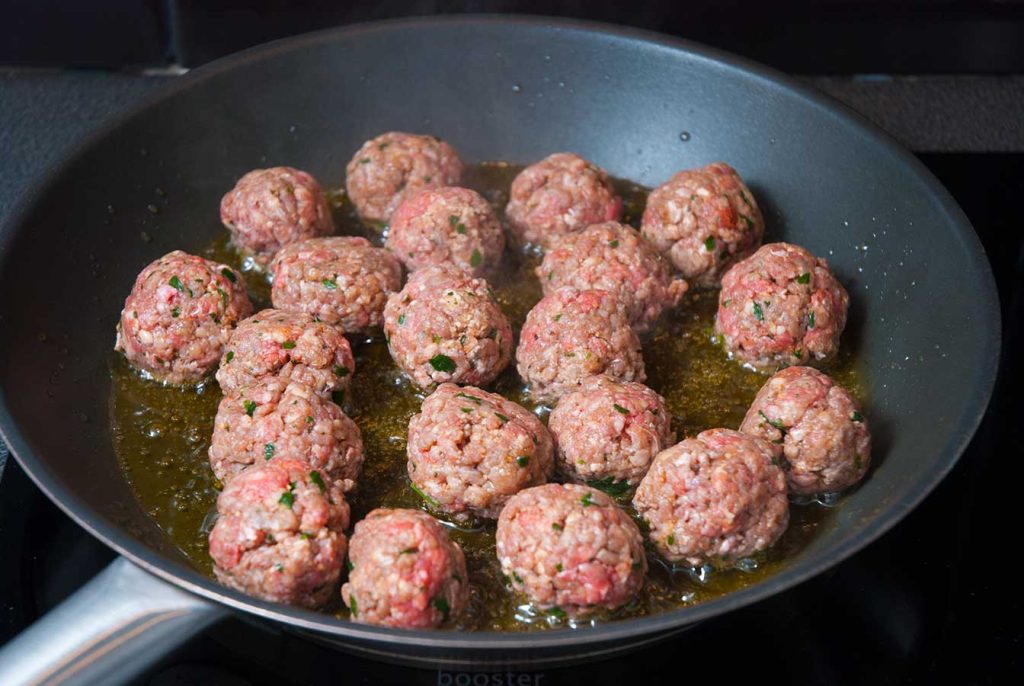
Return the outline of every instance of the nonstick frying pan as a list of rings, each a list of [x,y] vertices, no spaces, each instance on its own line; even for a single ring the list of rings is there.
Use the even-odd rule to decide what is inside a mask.
[[[378,23],[334,30],[263,46],[195,70],[93,137],[48,176],[5,225],[0,246],[0,424],[10,448],[38,486],[76,521],[124,557],[0,653],[0,683],[110,683],[124,678],[230,608],[285,625],[345,648],[408,663],[484,666],[528,662],[535,667],[627,650],[791,587],[849,556],[893,526],[946,475],[969,440],[988,402],[998,362],[999,318],[993,278],[973,229],[948,194],[913,157],[853,113],[792,79],[727,54],[650,33],[571,22],[504,18],[447,18]],[[855,347],[865,369],[877,456],[873,473],[783,571],[763,582],[695,607],[590,628],[521,634],[402,631],[362,626],[324,615],[259,601],[222,587],[192,567],[137,504],[113,453],[107,416],[109,352],[121,303],[140,267],[174,248],[197,251],[216,236],[219,198],[243,172],[255,167],[286,163],[306,169],[330,186],[342,185],[345,162],[361,142],[387,129],[430,132],[450,140],[470,162],[497,158],[527,163],[557,150],[574,150],[621,176],[653,187],[680,169],[722,159],[739,168],[765,208],[770,237],[800,243],[828,260],[851,293],[853,309],[843,344]],[[158,186],[169,198],[157,216],[147,209]]]

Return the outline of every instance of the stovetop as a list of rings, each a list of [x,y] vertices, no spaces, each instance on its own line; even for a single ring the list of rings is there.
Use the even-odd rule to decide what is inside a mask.
[[[207,630],[134,682],[140,684],[264,685],[360,683],[497,685],[619,684],[664,673],[680,680],[762,681],[768,675],[793,684],[930,683],[1021,683],[1024,679],[1024,631],[1018,567],[1012,562],[1019,536],[1018,486],[1024,479],[1024,403],[1012,378],[1024,378],[1018,354],[1024,347],[1024,227],[1019,209],[1024,193],[1024,153],[929,153],[919,156],[953,194],[975,226],[994,268],[1002,302],[1004,331],[1001,373],[993,400],[978,433],[957,466],[931,496],[881,540],[821,576],[753,606],[704,623],[658,645],[616,660],[567,668],[497,674],[413,670],[337,653],[265,624],[232,619]],[[42,495],[13,461],[7,463],[0,484],[0,645],[67,595],[112,559],[112,553],[77,527]]]

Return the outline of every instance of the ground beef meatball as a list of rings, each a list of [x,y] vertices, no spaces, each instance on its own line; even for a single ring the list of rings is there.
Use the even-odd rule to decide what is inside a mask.
[[[787,528],[789,516],[785,473],[779,465],[778,449],[766,441],[727,429],[711,429],[681,442],[658,454],[632,500],[637,511],[650,527],[649,538],[661,555],[671,562],[684,561],[692,565],[733,562],[763,550],[774,544]]]
[[[674,442],[670,415],[661,396],[641,383],[617,381],[602,375],[585,380],[580,389],[562,397],[550,415],[549,428],[555,440],[560,472],[569,480],[614,490],[637,485],[646,473],[655,456]]]
[[[499,518],[496,535],[497,555],[503,571],[515,591],[522,593],[540,609],[558,608],[570,616],[580,616],[597,609],[615,609],[629,602],[641,588],[647,568],[642,536],[636,524],[609,496],[595,489],[575,484],[547,484],[522,491],[509,501]]]
[[[723,163],[715,163],[698,169],[681,171],[649,194],[643,217],[641,232],[693,284],[705,287],[717,287],[723,273],[738,260],[747,256],[760,245],[764,231],[764,220],[753,196],[732,167]]]
[[[526,168],[516,176],[511,186],[506,215],[510,228],[521,243],[531,243],[546,248],[557,237],[581,230],[592,224],[620,219],[623,206],[622,199],[615,193],[608,175],[604,170],[573,153],[556,153]]]
[[[209,537],[209,551],[215,565],[215,574],[221,583],[262,599],[310,608],[321,606],[335,593],[347,547],[344,531],[349,523],[350,512],[340,486],[318,476],[307,463],[295,460],[274,460],[245,471],[228,484],[217,500],[219,517]]]
[[[352,620],[363,623],[404,628],[435,628],[459,616],[467,606],[469,597],[468,576],[463,552],[457,544],[451,541],[443,526],[431,516],[419,510],[380,508],[372,511],[356,525],[351,541],[349,576],[341,591],[343,600],[350,609]]]
[[[216,378],[223,391],[229,393],[269,376],[276,376],[303,383],[324,394],[347,390],[355,365],[350,345],[339,328],[314,320],[313,316],[303,312],[266,309],[241,322],[231,335],[220,363]]]
[[[849,295],[829,270],[826,262],[801,247],[785,243],[773,243],[762,246],[758,251],[729,270],[723,278],[716,320],[716,331],[723,336],[725,345],[731,356],[756,369],[767,371],[790,365],[821,365],[832,359],[838,351],[841,333],[846,323]]]
[[[581,289],[602,289],[614,294],[627,306],[634,328],[641,332],[649,330],[664,310],[675,307],[687,289],[686,281],[671,277],[669,266],[657,253],[632,227],[616,222],[606,222],[591,226],[580,232],[565,235],[553,241],[536,272],[546,295],[562,287]]]
[[[346,333],[371,334],[382,326],[383,311],[388,295],[401,287],[402,273],[401,264],[388,250],[374,247],[365,237],[329,237],[301,241],[285,247],[277,255],[271,265],[273,276],[272,301],[275,308],[305,312],[326,323],[338,326]]]
[[[477,388],[443,384],[423,402],[420,412],[410,419],[407,445],[408,473],[413,483],[433,507],[458,517],[469,513],[488,518],[496,518],[509,498],[522,489],[545,483],[553,472],[553,452],[551,436],[538,418],[531,412],[497,394],[488,393]]]
[[[211,466],[218,479],[226,483],[250,466],[278,459],[303,461],[329,481],[336,483],[346,492],[355,487],[364,458],[363,445],[359,428],[339,407],[304,384],[277,377],[268,377],[228,395],[221,400],[215,420],[209,455]]]
[[[234,326],[253,311],[242,276],[230,267],[179,251],[174,251],[149,264],[138,276],[124,306],[117,328],[115,349],[123,352],[130,363],[146,375],[161,382],[178,385],[200,381],[215,368]]]
[[[393,132],[388,132],[366,142],[347,165],[346,191],[362,218],[387,223],[396,209],[407,196],[423,188],[457,185],[462,176],[463,164],[454,148],[447,143],[432,136]]]
[[[835,384],[829,376],[811,367],[788,367],[773,376],[759,391],[740,428],[742,432],[782,445],[789,492],[798,495],[809,495],[840,491],[853,485],[865,475],[870,462],[871,442],[868,425],[857,404],[846,390]]]
[[[411,272],[435,264],[448,263],[479,276],[500,261],[505,245],[503,229],[492,207],[484,197],[470,189],[456,187],[426,188],[407,196],[392,216],[386,244]]]
[[[384,328],[392,358],[417,386],[428,389],[440,383],[449,382],[482,386],[494,380],[510,361],[513,334],[508,320],[492,297],[490,288],[484,279],[473,277],[451,265],[433,265],[412,274],[403,290],[390,296],[384,314]]]
[[[577,389],[585,378],[603,373],[617,380],[641,382],[645,380],[644,364],[637,335],[629,325],[629,317],[623,305],[611,293],[601,290],[585,290],[561,289],[542,298],[529,313],[522,328],[516,356],[519,375],[529,384],[531,393],[538,401],[549,402]]]
[[[289,167],[252,170],[239,180],[234,188],[222,198],[220,209],[221,220],[231,233],[232,241],[244,253],[252,256],[256,262],[265,266],[281,247],[299,240],[332,234],[334,230],[333,220],[325,195],[318,182],[308,173]]]

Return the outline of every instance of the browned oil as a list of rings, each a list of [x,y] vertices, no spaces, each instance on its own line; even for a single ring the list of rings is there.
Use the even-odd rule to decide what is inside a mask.
[[[139,501],[176,545],[204,572],[212,573],[206,539],[213,520],[215,499],[220,486],[208,466],[207,451],[220,392],[214,380],[197,389],[172,389],[140,378],[119,356],[112,359],[110,413],[116,452]],[[693,292],[643,345],[649,385],[665,396],[680,437],[714,427],[737,427],[764,378],[730,361],[714,340],[712,329],[718,292]],[[345,408],[361,428],[367,456],[358,490],[350,497],[355,522],[376,506],[423,507],[421,499],[407,486],[405,447],[408,419],[417,411],[424,396],[401,376],[380,337],[352,340],[358,370]],[[832,509],[814,503],[793,506],[790,526],[777,547],[733,570],[670,569],[649,549],[650,571],[643,591],[630,606],[591,621],[645,615],[703,602],[752,584],[773,574],[814,537]],[[549,627],[565,620],[534,613],[524,600],[510,595],[495,555],[493,522],[449,529],[466,554],[472,588],[471,606],[457,628],[515,631]],[[509,251],[501,270],[488,276],[498,300],[517,330],[542,292],[532,272],[539,258]],[[501,214],[511,182],[519,168],[501,162],[470,166],[465,184],[483,193]],[[342,191],[330,194],[340,234],[363,235],[380,244],[387,227],[361,224]],[[625,221],[638,226],[647,190],[624,180],[615,182],[626,203]],[[843,353],[827,371],[859,397],[863,393],[852,353]],[[545,408],[537,408],[524,393],[515,371],[509,368],[497,381],[496,390],[545,416]],[[218,235],[204,255],[244,269],[240,256],[228,245],[226,234],[211,223],[211,234]],[[245,276],[256,308],[269,306],[269,287],[265,275],[248,268]],[[337,603],[332,610],[342,617],[347,613]],[[627,498],[619,500],[631,512]]]

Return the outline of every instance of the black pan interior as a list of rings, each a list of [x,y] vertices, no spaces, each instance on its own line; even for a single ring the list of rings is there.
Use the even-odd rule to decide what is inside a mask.
[[[971,228],[951,199],[913,158],[840,107],[765,69],[698,47],[631,31],[535,21],[464,18],[384,23],[324,33],[259,48],[199,70],[175,82],[145,106],[89,140],[81,151],[53,173],[5,228],[0,245],[0,374],[3,433],[29,472],[73,516],[114,547],[168,578],[239,607],[352,638],[472,647],[566,645],[661,630],[729,609],[797,582],[866,544],[911,509],[951,466],[974,429],[988,399],[998,355],[998,315],[991,273]],[[843,344],[856,347],[865,368],[878,461],[869,480],[846,501],[828,526],[782,573],[763,584],[704,606],[587,631],[518,636],[421,634],[378,630],[249,600],[197,575],[138,507],[114,459],[107,421],[108,357],[121,304],[141,266],[174,248],[197,251],[219,232],[218,201],[239,175],[254,167],[285,164],[307,169],[327,185],[342,185],[346,160],[365,139],[390,129],[432,133],[451,141],[469,161],[503,159],[527,163],[557,150],[574,150],[619,175],[653,187],[679,169],[725,159],[741,172],[766,210],[769,236],[803,245],[826,258],[852,294],[852,320]]]

